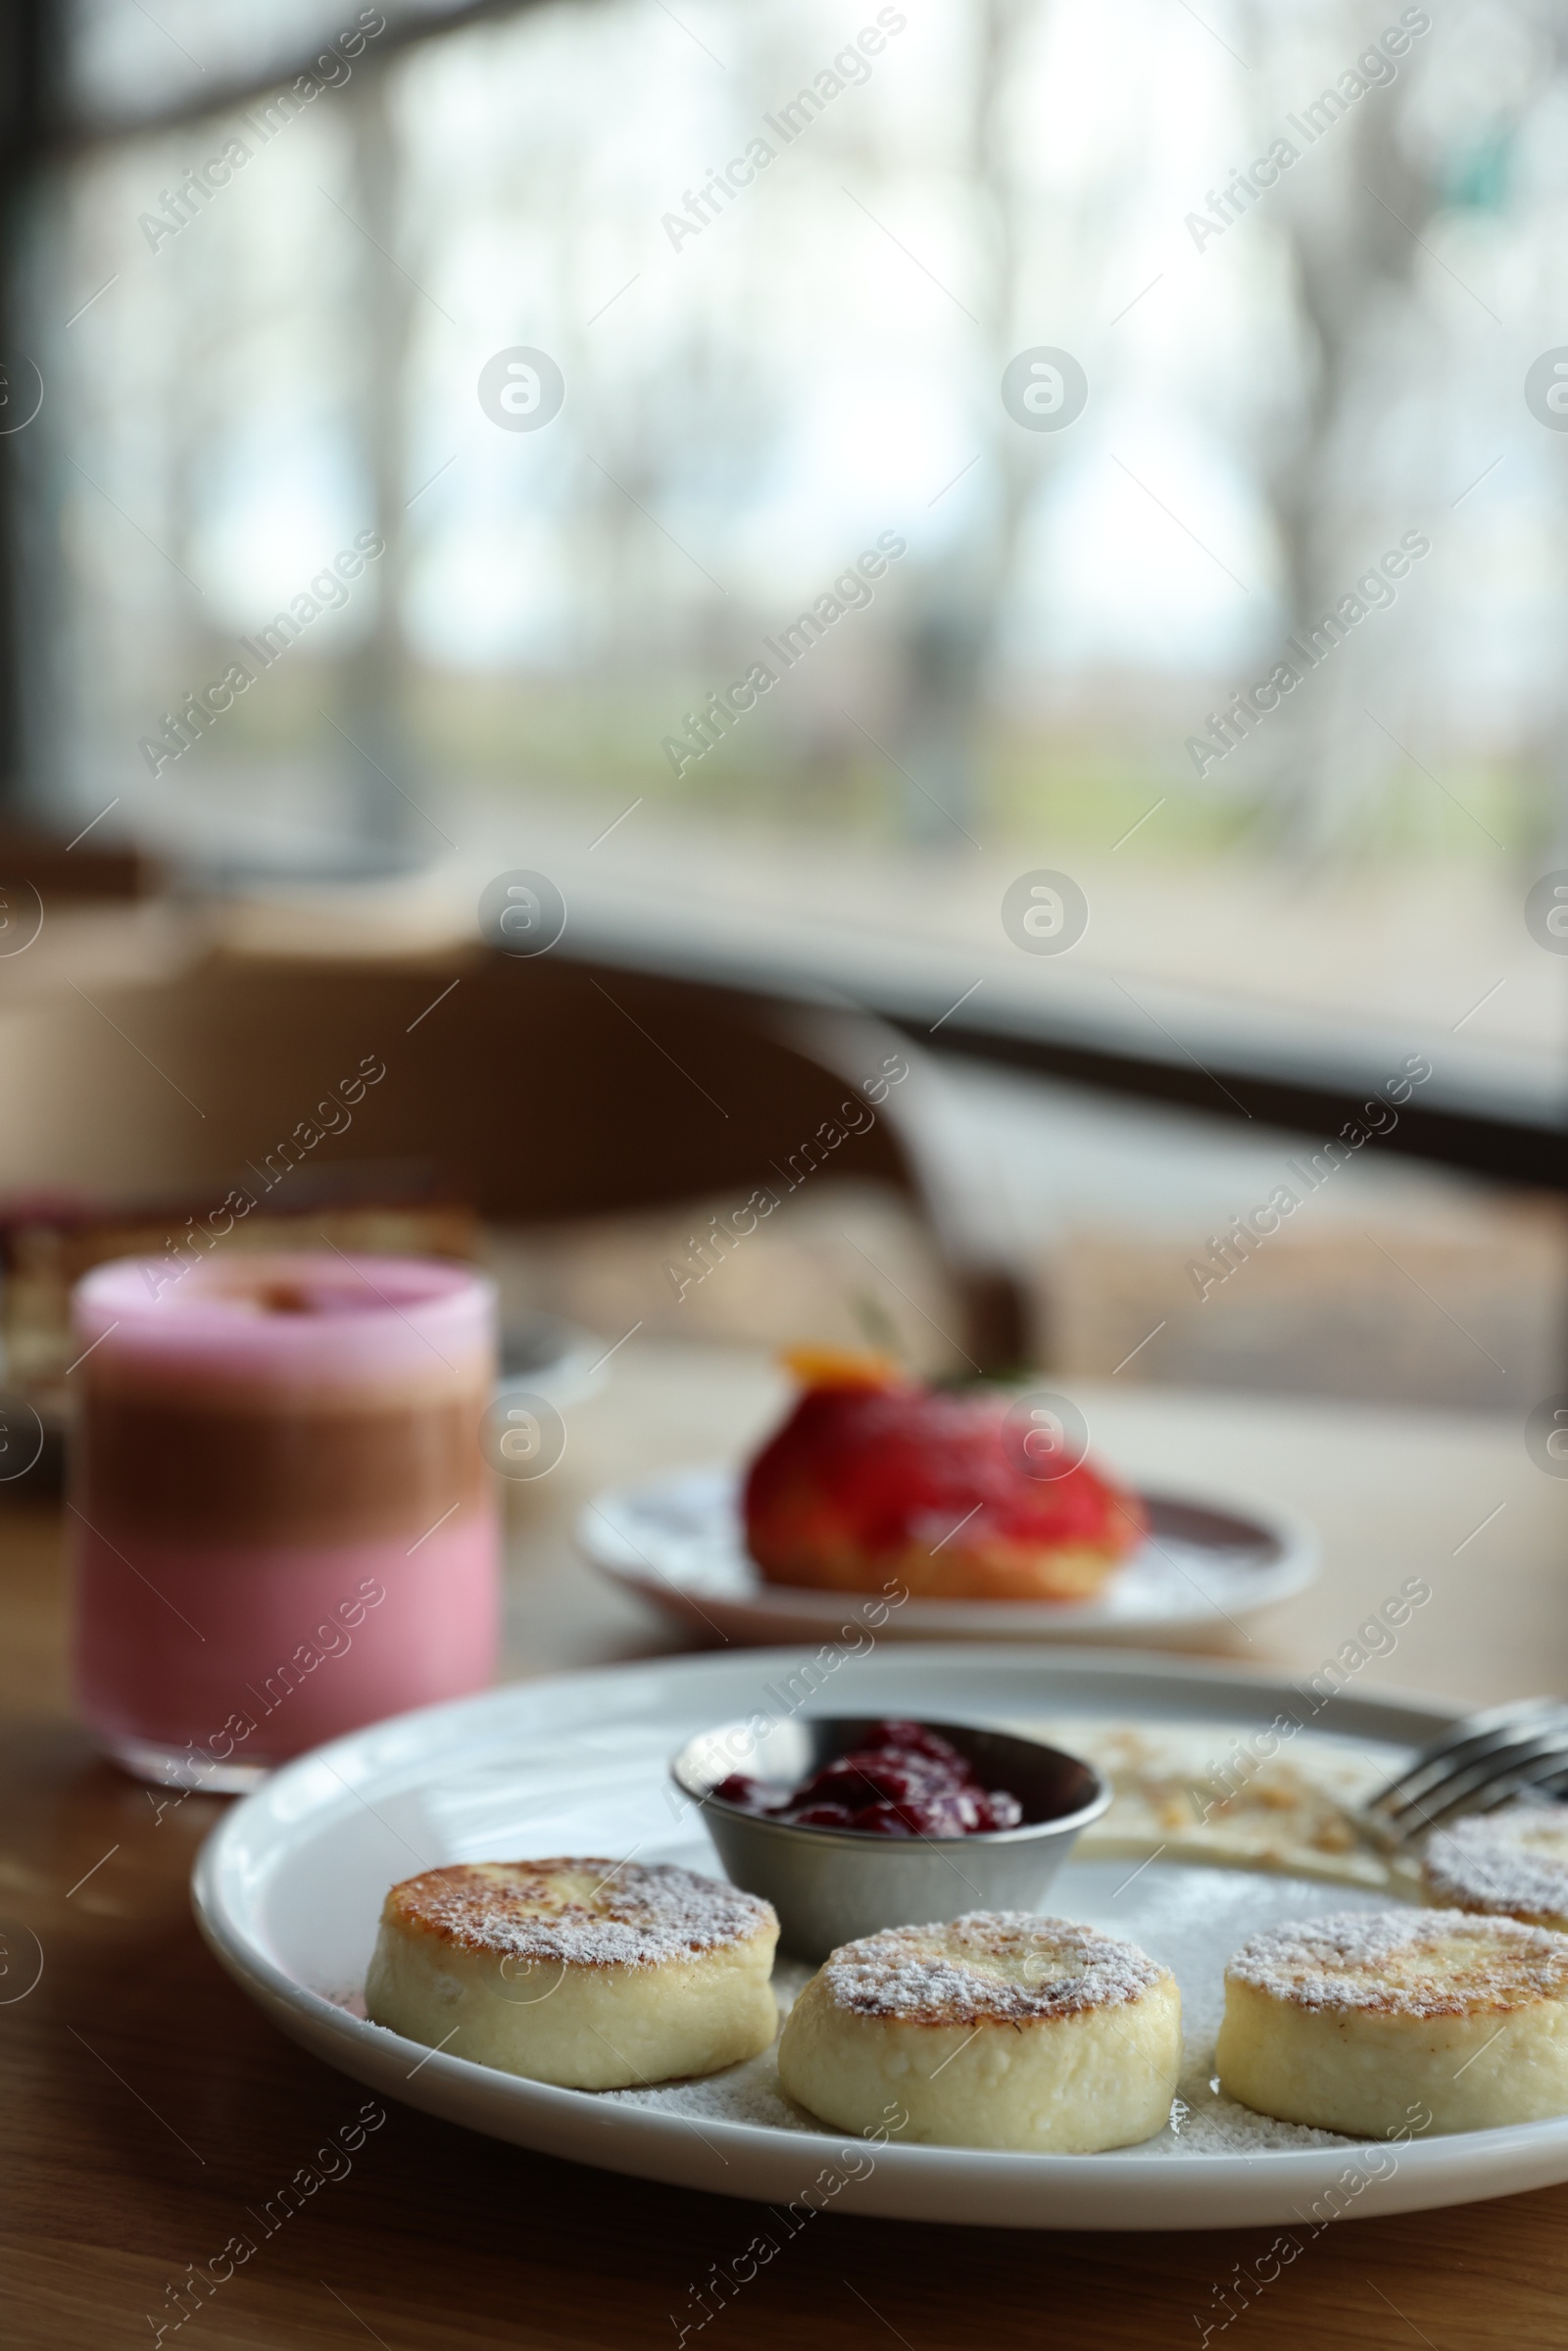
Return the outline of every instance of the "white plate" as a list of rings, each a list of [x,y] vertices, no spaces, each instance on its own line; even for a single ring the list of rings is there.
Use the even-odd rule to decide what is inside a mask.
[[[1151,1523],[1150,1537],[1089,1603],[911,1598],[887,1614],[881,1637],[894,1640],[1014,1639],[1176,1647],[1212,1641],[1218,1629],[1298,1592],[1317,1576],[1317,1543],[1310,1529],[1275,1509],[1163,1492],[1142,1495]],[[597,1567],[683,1622],[746,1642],[796,1642],[831,1638],[861,1613],[861,1596],[767,1585],[746,1550],[739,1507],[739,1477],[729,1468],[711,1466],[661,1475],[600,1495],[578,1519],[577,1542]]]
[[[665,1660],[508,1689],[373,1726],[285,1766],[227,1814],[199,1854],[193,1888],[198,1922],[221,1963],[291,2037],[379,2092],[509,2141],[623,2173],[787,2207],[808,2188],[834,2208],[925,2221],[1046,2228],[1146,2229],[1280,2225],[1309,2235],[1330,2213],[1382,2214],[1509,2194],[1568,2179],[1568,2119],[1387,2146],[1250,2121],[1203,2086],[1226,1955],[1263,1923],[1369,1904],[1365,1891],[1237,1872],[1102,1862],[1068,1863],[1052,1895],[1055,1909],[1134,1938],[1174,1968],[1183,1988],[1192,2106],[1181,2126],[1135,2149],[1076,2158],[846,2141],[783,2100],[769,2055],[706,2082],[638,2092],[584,2094],[523,2081],[411,2042],[347,2011],[371,1951],[379,1905],[389,1884],[436,1863],[571,1852],[671,1860],[718,1873],[701,1826],[678,1816],[665,1774],[669,1753],[698,1728],[765,1708],[796,1661],[774,1653]],[[1108,1654],[1046,1654],[963,1645],[879,1649],[842,1665],[817,1700],[822,1711],[941,1715],[980,1722],[1071,1716],[1262,1727],[1293,1703],[1293,1687],[1228,1668]],[[1453,1719],[1447,1708],[1356,1693],[1332,1700],[1303,1741],[1345,1755],[1348,1744],[1388,1770]]]

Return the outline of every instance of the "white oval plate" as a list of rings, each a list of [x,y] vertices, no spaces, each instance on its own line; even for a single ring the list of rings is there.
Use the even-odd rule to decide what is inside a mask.
[[[1254,2123],[1239,2146],[1234,2109],[1202,2088],[1227,1955],[1262,1924],[1373,1903],[1366,1891],[1246,1873],[1105,1861],[1069,1862],[1052,1894],[1058,1910],[1132,1937],[1174,1968],[1183,1989],[1192,2107],[1181,2126],[1131,2151],[1055,2157],[861,2141],[825,2131],[778,2091],[771,2053],[710,2081],[630,2092],[588,2094],[527,2082],[409,2041],[353,2014],[387,1886],[420,1868],[453,1861],[576,1852],[675,1861],[718,1874],[706,1835],[669,1797],[667,1758],[697,1729],[759,1710],[778,1712],[778,1689],[803,1662],[775,1652],[658,1661],[502,1690],[372,1726],[282,1768],[226,1815],[198,1855],[193,1894],[199,1926],[223,1966],[292,2038],[379,2092],[514,2143],[635,2176],[787,2206],[809,2191],[817,2206],[935,2222],[1072,2229],[1171,2229],[1280,2225],[1304,2241],[1332,2217],[1412,2210],[1519,2192],[1568,2179],[1568,2119],[1388,2145]],[[1292,1686],[1213,1664],[956,1645],[879,1649],[843,1664],[816,1698],[821,1711],[920,1714],[998,1722],[1074,1716],[1225,1726],[1227,1738],[1269,1723],[1298,1700]],[[1407,1750],[1448,1725],[1451,1710],[1397,1698],[1347,1693],[1329,1702],[1303,1745],[1395,1770]]]
[[[1317,1542],[1311,1530],[1277,1509],[1161,1492],[1142,1495],[1151,1523],[1150,1537],[1090,1603],[909,1598],[886,1615],[882,1637],[896,1640],[1012,1639],[1178,1647],[1213,1640],[1217,1630],[1302,1590],[1318,1573]],[[726,1467],[710,1466],[661,1475],[600,1495],[580,1514],[578,1543],[595,1566],[683,1622],[746,1642],[793,1642],[831,1638],[862,1610],[863,1595],[769,1586],[746,1549],[739,1505],[739,1475]]]

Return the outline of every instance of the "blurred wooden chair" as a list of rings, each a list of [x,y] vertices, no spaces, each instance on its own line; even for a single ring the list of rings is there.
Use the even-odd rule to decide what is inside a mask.
[[[363,1069],[386,1073],[358,1091],[350,1118],[313,1157],[321,1166],[431,1162],[487,1220],[534,1226],[729,1194],[785,1193],[808,1163],[818,1187],[843,1172],[892,1186],[927,1227],[952,1288],[955,1345],[980,1370],[1016,1367],[1029,1353],[1023,1291],[998,1250],[971,1177],[956,1172],[928,1107],[934,1084],[917,1048],[884,1024],[829,1010],[801,1013],[734,992],[548,955],[521,960],[474,948],[441,958],[313,960],[211,955],[174,977],[140,986],[56,986],[0,1004],[0,1194],[58,1187],[109,1202],[188,1196],[279,1163]],[[842,1149],[828,1139],[851,1123],[847,1103],[873,1115]]]

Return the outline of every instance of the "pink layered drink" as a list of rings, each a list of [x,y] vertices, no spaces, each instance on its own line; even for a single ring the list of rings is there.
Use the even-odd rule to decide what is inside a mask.
[[[82,1713],[108,1753],[139,1775],[172,1785],[233,1788],[320,1740],[394,1712],[477,1690],[494,1677],[499,1620],[499,1524],[494,1489],[477,1439],[495,1375],[495,1304],[491,1285],[466,1268],[433,1260],[315,1253],[218,1256],[172,1279],[169,1266],[122,1259],[88,1274],[74,1296],[80,1396],[69,1502],[75,1603],[75,1683]]]

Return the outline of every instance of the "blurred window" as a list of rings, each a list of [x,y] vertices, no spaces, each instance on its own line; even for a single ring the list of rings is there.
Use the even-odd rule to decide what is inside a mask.
[[[441,859],[547,870],[571,905],[574,941],[641,960],[821,982],[947,1032],[1041,1032],[1151,1060],[1373,1087],[1423,1052],[1432,1101],[1542,1123],[1563,1112],[1565,907],[1567,764],[1568,359],[1560,294],[1568,64],[1549,18],[1523,0],[1446,10],[1317,0],[601,0],[510,9],[288,0],[74,0],[66,75],[73,124],[31,216],[21,291],[46,398],[25,449],[34,778],[74,828],[98,813],[210,870],[318,872]]]

